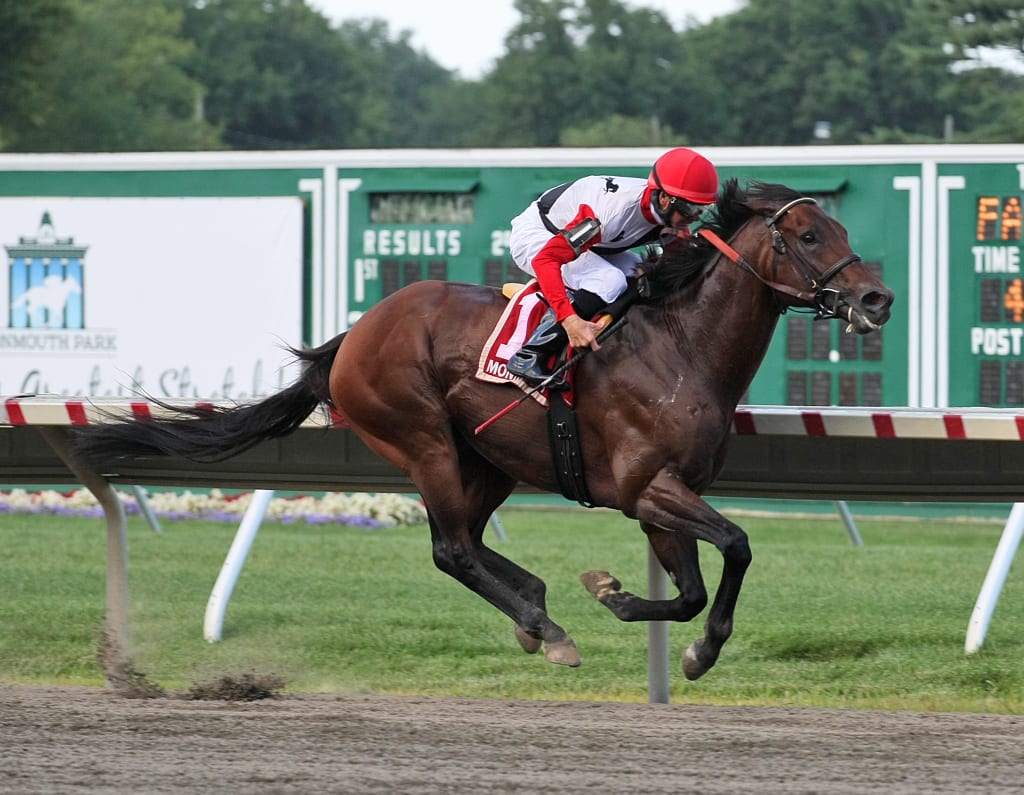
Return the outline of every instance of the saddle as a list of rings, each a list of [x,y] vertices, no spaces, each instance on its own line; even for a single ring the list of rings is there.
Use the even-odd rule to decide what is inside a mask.
[[[574,407],[576,398],[571,368],[568,375],[568,389],[560,390],[539,389],[508,372],[507,361],[529,338],[547,309],[547,305],[540,293],[536,279],[524,285],[505,284],[502,291],[509,302],[482,349],[475,378],[484,382],[514,384],[529,396],[548,409],[548,432],[554,467],[562,495],[587,507],[594,506],[585,481],[582,451],[579,441]],[[641,294],[632,280],[629,287],[616,301],[599,311],[596,317],[607,316],[606,325],[622,317],[628,308]],[[572,351],[568,348],[559,354],[555,367],[563,366]]]
[[[509,301],[484,345],[481,351],[475,378],[484,382],[514,385],[545,407],[548,405],[548,390],[534,390],[532,385],[508,372],[508,359],[525,344],[537,326],[547,307],[536,280],[532,280],[524,285],[510,283],[503,286],[502,292]]]
[[[516,385],[546,407],[548,401],[548,390],[535,391],[532,385],[508,372],[507,366],[509,358],[524,345],[537,327],[547,308],[536,279],[532,279],[527,284],[507,283],[502,287],[502,293],[509,301],[483,346],[481,351],[475,378],[484,382]],[[631,278],[625,292],[612,303],[599,310],[593,319],[604,317],[606,327],[623,316],[631,305],[644,294],[641,281]],[[564,348],[557,357],[556,367],[563,365],[571,353],[571,348]],[[571,405],[573,401],[571,376],[567,395]]]

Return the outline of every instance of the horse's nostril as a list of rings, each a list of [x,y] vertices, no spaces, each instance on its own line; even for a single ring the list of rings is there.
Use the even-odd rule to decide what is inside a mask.
[[[887,308],[893,303],[894,295],[888,291],[872,291],[865,294],[861,300],[862,305],[867,309],[873,311],[879,311]]]

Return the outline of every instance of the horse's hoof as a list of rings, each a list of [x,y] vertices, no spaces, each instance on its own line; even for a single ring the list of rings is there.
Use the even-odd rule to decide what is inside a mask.
[[[555,642],[548,642],[544,643],[545,658],[549,662],[570,667],[579,667],[582,663],[580,656],[573,640],[568,636],[562,640]]]
[[[602,602],[610,596],[620,592],[622,583],[608,572],[604,571],[590,571],[580,575],[580,580],[586,588],[598,601]]]
[[[529,635],[518,623],[515,627],[515,637],[521,647],[526,653],[531,654],[538,652],[542,645],[542,640]]]
[[[698,639],[691,644],[684,653],[682,663],[682,669],[687,680],[694,681],[698,679],[714,666],[716,659],[706,660],[701,660],[701,654],[704,644],[702,639]]]

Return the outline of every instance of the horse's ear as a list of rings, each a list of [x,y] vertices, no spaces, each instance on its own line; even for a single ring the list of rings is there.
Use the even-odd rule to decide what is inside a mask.
[[[745,198],[744,192],[741,188],[737,178],[733,177],[726,180],[723,184],[717,198],[716,203],[719,208],[726,207],[737,201],[743,202]]]
[[[659,242],[649,242],[644,247],[641,261],[639,267],[646,270],[656,266],[665,249],[659,237]]]

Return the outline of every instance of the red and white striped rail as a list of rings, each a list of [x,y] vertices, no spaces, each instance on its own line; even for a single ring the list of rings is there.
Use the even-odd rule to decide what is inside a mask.
[[[1009,441],[1024,441],[1024,412],[1012,409],[977,408],[925,409],[891,407],[883,408],[849,407],[797,407],[746,405],[737,409],[732,431],[737,435],[835,437],[889,439],[915,439]],[[6,398],[0,405],[0,425],[18,426],[24,425],[81,426],[129,417],[141,420],[173,415],[172,411],[150,400],[72,398],[31,396]],[[336,414],[316,411],[303,423],[304,427],[345,427],[344,419]],[[227,408],[233,404],[204,401],[168,401],[169,405],[179,408]]]
[[[181,409],[200,409],[227,408],[239,404],[173,400],[166,401],[166,406],[152,401],[129,399],[75,398],[27,396],[5,398],[0,406],[0,425],[13,426],[37,425],[42,426],[82,426],[107,422],[116,419],[133,418],[140,421],[161,417],[172,417],[176,414],[169,406]],[[303,423],[303,427],[345,427],[343,420],[335,413],[316,411]]]
[[[736,413],[733,430],[737,435],[758,435],[908,439],[1024,441],[1024,414],[1013,410],[982,408],[933,409],[838,407],[816,408],[765,406],[741,406]]]

